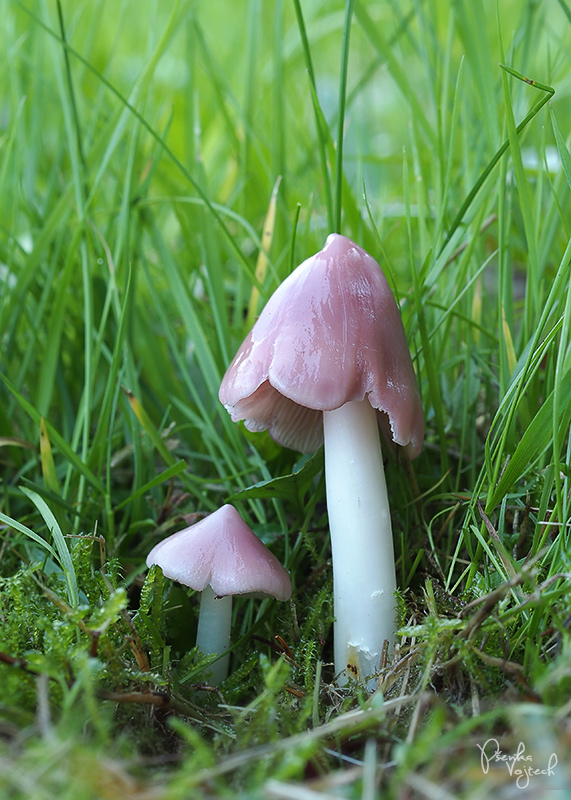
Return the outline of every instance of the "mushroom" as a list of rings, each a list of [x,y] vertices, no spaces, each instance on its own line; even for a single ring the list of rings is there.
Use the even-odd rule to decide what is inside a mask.
[[[327,505],[332,549],[334,592],[334,657],[338,683],[344,685],[351,673],[373,690],[385,641],[393,644],[395,624],[395,570],[391,523],[379,433],[378,421],[387,439],[404,447],[412,459],[421,451],[424,434],[424,422],[417,383],[398,307],[382,270],[373,257],[347,237],[331,233],[322,251],[307,259],[289,275],[271,297],[225,373],[218,396],[234,421],[243,420],[249,431],[267,430],[279,444],[304,452],[312,452],[324,442]]]
[[[232,607],[232,595],[246,594],[267,595],[283,601],[290,599],[292,591],[289,575],[277,559],[252,531],[232,505],[225,505],[199,522],[168,537],[156,545],[149,554],[146,561],[148,567],[155,564],[160,566],[165,576],[202,593],[201,598],[196,645],[203,653],[224,655],[212,664],[209,671],[209,680],[214,686],[227,676],[228,668]]]

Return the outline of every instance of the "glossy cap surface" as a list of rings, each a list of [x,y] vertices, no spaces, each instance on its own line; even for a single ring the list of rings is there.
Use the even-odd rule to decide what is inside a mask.
[[[247,428],[253,431],[267,430],[281,444],[307,453],[317,449],[322,441],[322,411],[335,409],[350,401],[367,399],[385,418],[393,441],[408,448],[411,457],[417,456],[422,447],[424,424],[417,383],[399,311],[387,281],[379,265],[366,251],[345,236],[330,234],[322,251],[305,260],[282,284],[269,300],[229,367],[222,381],[219,397],[234,421],[244,420]]]
[[[289,575],[277,559],[252,531],[232,506],[225,505],[194,525],[173,534],[157,544],[148,555],[146,562],[148,567],[156,564],[160,566],[165,576],[199,591],[210,585],[217,596],[251,593],[269,594],[279,600],[288,600],[292,591]]]

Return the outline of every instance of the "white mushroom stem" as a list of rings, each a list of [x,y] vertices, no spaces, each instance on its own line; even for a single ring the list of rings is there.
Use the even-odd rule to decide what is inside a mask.
[[[217,597],[211,586],[207,585],[201,595],[200,608],[196,643],[200,651],[206,654],[222,654],[229,650],[230,643],[231,622],[232,612],[232,595]],[[208,681],[215,686],[227,677],[228,671],[229,655],[227,654],[213,663],[208,670]]]
[[[350,675],[364,681],[379,669],[382,651],[386,639],[392,647],[394,637],[396,580],[390,515],[376,412],[368,401],[350,401],[338,409],[323,412],[324,429],[326,493],[332,550],[334,593],[334,657],[338,683],[344,685]],[[367,687],[371,692],[376,688],[376,678],[368,678]]]

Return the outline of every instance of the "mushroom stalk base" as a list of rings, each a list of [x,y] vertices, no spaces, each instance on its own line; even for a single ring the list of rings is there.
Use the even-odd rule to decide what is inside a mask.
[[[229,649],[230,641],[232,606],[232,595],[217,597],[211,586],[207,585],[201,595],[199,618],[196,644],[201,652],[212,655],[225,653]],[[210,684],[216,685],[226,678],[228,673],[229,655],[227,654],[213,663],[209,668],[207,674]]]
[[[395,597],[396,581],[391,523],[376,411],[365,401],[351,401],[336,410],[323,412],[324,430],[326,491],[332,551],[334,592],[334,657],[338,684],[343,685],[352,677],[365,682],[369,691],[375,690],[377,681],[373,674],[378,671],[385,639],[392,647],[395,627]]]

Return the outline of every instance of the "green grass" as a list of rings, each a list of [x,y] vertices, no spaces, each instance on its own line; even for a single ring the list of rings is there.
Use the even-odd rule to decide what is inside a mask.
[[[504,762],[492,762],[484,775],[480,747],[493,737],[510,756],[522,741],[538,770],[558,755],[553,777],[531,776],[531,790],[569,788],[571,755],[571,485],[571,159],[570,151],[571,12],[565,0],[482,2],[260,2],[22,2],[0,2],[0,429],[0,795],[9,798],[270,798],[483,797],[518,789]],[[292,267],[320,248],[333,228],[357,240],[379,260],[399,301],[422,393],[428,434],[422,455],[411,465],[388,454],[387,475],[392,506],[401,613],[399,645],[370,699],[356,687],[342,691],[333,684],[329,550],[320,454],[310,461],[234,424],[217,400],[218,385],[251,320]],[[205,661],[193,648],[198,610],[196,596],[145,570],[145,556],[157,541],[230,499],[292,573],[292,605],[242,599],[235,602],[231,676],[216,692],[200,683]]]

